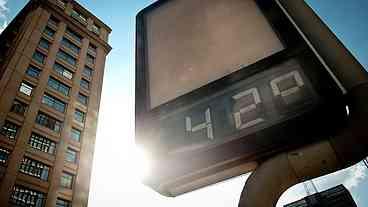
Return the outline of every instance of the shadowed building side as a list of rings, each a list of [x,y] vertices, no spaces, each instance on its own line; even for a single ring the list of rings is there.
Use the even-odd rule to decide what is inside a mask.
[[[111,32],[110,28],[90,12],[73,0],[31,0],[20,12],[0,36],[0,170],[0,206],[35,206],[39,207],[48,206],[82,207],[87,206],[99,108],[106,56],[110,52],[111,48],[108,43],[108,36]]]

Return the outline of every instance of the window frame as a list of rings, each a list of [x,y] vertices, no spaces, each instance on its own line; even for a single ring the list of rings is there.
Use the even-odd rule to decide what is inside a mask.
[[[76,109],[75,108],[74,115],[74,120],[78,122],[79,123],[80,123],[84,124],[86,119],[86,113],[80,110]]]
[[[69,28],[66,28],[65,34],[70,35],[68,36],[72,37],[72,39],[79,43],[82,43],[83,37],[83,36],[73,30],[68,27]]]
[[[62,42],[61,40],[61,45],[66,48],[67,48],[73,52],[74,53],[78,55],[80,54],[81,48],[77,45],[75,44],[67,38],[63,37]]]
[[[8,159],[10,154],[10,150],[6,149],[7,148],[0,147],[0,166],[6,166],[8,162]]]
[[[54,37],[56,33],[56,31],[54,29],[47,25],[44,29],[43,31],[43,35],[44,33],[47,37],[54,38]]]
[[[69,96],[70,94],[71,87],[54,78],[50,76],[47,83],[47,86],[56,91],[66,96]]]
[[[23,102],[18,100],[19,99],[14,99],[12,106],[10,110],[10,112],[23,116],[24,116],[28,109],[28,104],[27,104]]]
[[[47,128],[53,131],[53,132],[60,133],[62,129],[63,125],[63,122],[47,114],[40,111],[39,111],[36,117],[36,118],[35,122],[39,125]]]
[[[41,152],[47,153],[53,155],[55,155],[56,154],[57,146],[56,142],[50,139],[45,136],[40,135],[37,133],[32,132],[28,142],[28,145],[32,148],[37,150]]]
[[[81,93],[78,93],[77,98],[78,103],[79,103],[85,106],[88,106],[89,98],[89,97]]]
[[[9,200],[10,203],[19,206],[29,206],[31,205],[30,200],[35,201],[36,201],[32,207],[43,207],[45,206],[46,198],[46,194],[43,193],[36,190],[31,189],[20,185],[14,185],[12,191],[12,193]]]
[[[67,147],[65,154],[64,160],[69,163],[77,164],[78,160],[78,151],[75,150],[69,147]],[[73,158],[74,159],[69,159],[69,158]]]
[[[35,66],[30,64],[27,68],[25,72],[25,74],[29,76],[30,77],[38,79],[42,71],[42,70]]]
[[[42,103],[55,110],[62,113],[65,113],[67,107],[67,103],[66,103],[55,97],[47,93],[44,93],[41,100]]]
[[[90,81],[86,80],[85,78],[81,78],[80,83],[80,87],[86,90],[90,90]]]
[[[70,70],[66,67],[59,63],[55,62],[53,66],[53,70],[59,75],[69,80],[72,80],[74,76],[74,72],[71,70]]]
[[[66,52],[62,50],[59,50],[56,55],[57,59],[58,59],[67,63],[75,67],[76,67],[78,60],[74,57]]]
[[[73,189],[74,185],[75,177],[75,175],[65,171],[63,171],[61,176],[60,177],[60,187],[67,189]],[[64,179],[67,178],[69,179]]]
[[[22,81],[18,90],[21,93],[27,96],[32,96],[33,90],[36,87],[34,86],[28,82],[26,81]]]
[[[32,60],[36,61],[35,62],[40,64],[43,65],[45,64],[47,56],[41,52],[37,50],[33,53],[32,58]],[[41,60],[37,59],[39,58],[43,58]]]
[[[46,39],[42,37],[41,38],[38,44],[39,49],[40,48],[48,51],[50,49],[51,43],[52,42],[50,42]]]
[[[25,156],[22,160],[19,167],[19,172],[20,172],[29,176],[34,177],[43,181],[48,181],[48,180],[50,176],[51,167],[47,165],[40,161]]]
[[[17,139],[17,137],[19,130],[21,127],[17,124],[14,123],[6,119],[3,125],[0,130],[0,134],[1,134],[9,139],[13,141]]]
[[[80,143],[82,136],[82,131],[76,128],[72,127],[70,134],[70,139],[76,142]],[[78,139],[75,138],[77,137],[73,135],[78,135]],[[73,133],[76,132],[78,133]]]

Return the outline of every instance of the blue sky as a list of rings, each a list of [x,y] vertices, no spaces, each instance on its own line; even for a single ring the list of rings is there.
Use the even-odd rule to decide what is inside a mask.
[[[242,176],[222,183],[175,198],[165,198],[139,183],[140,167],[131,159],[138,153],[134,146],[134,56],[135,34],[135,16],[138,11],[154,1],[152,0],[79,0],[79,2],[100,18],[114,30],[109,41],[113,48],[107,60],[98,129],[96,149],[90,195],[90,206],[94,207],[103,206],[149,206],[171,207],[198,206],[202,204],[213,207],[225,207],[237,206],[238,199],[247,176]],[[307,1],[365,67],[368,68],[368,0],[308,0]],[[368,184],[367,171],[361,164],[356,166],[316,180],[316,185],[320,191],[341,183],[345,184],[351,191],[359,206],[368,206]],[[24,0],[0,0],[0,27],[6,25],[28,1]],[[298,185],[287,191],[281,198],[278,205],[303,197],[305,193],[302,186]],[[115,117],[122,117],[118,121]]]

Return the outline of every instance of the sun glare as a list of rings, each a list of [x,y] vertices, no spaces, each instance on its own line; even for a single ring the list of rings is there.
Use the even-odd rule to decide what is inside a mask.
[[[151,162],[149,157],[147,153],[142,149],[136,146],[135,145],[133,152],[134,159],[133,168],[134,173],[136,173],[137,178],[141,180],[142,180],[147,176],[148,176],[151,170]]]

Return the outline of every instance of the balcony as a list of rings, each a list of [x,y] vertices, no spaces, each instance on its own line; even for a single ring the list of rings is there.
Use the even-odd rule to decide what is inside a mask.
[[[64,10],[66,7],[66,1],[62,0],[56,0],[56,2],[55,2],[57,6]]]
[[[86,26],[87,24],[87,19],[81,14],[74,10],[73,9],[70,15],[72,17],[82,24],[82,25]]]

